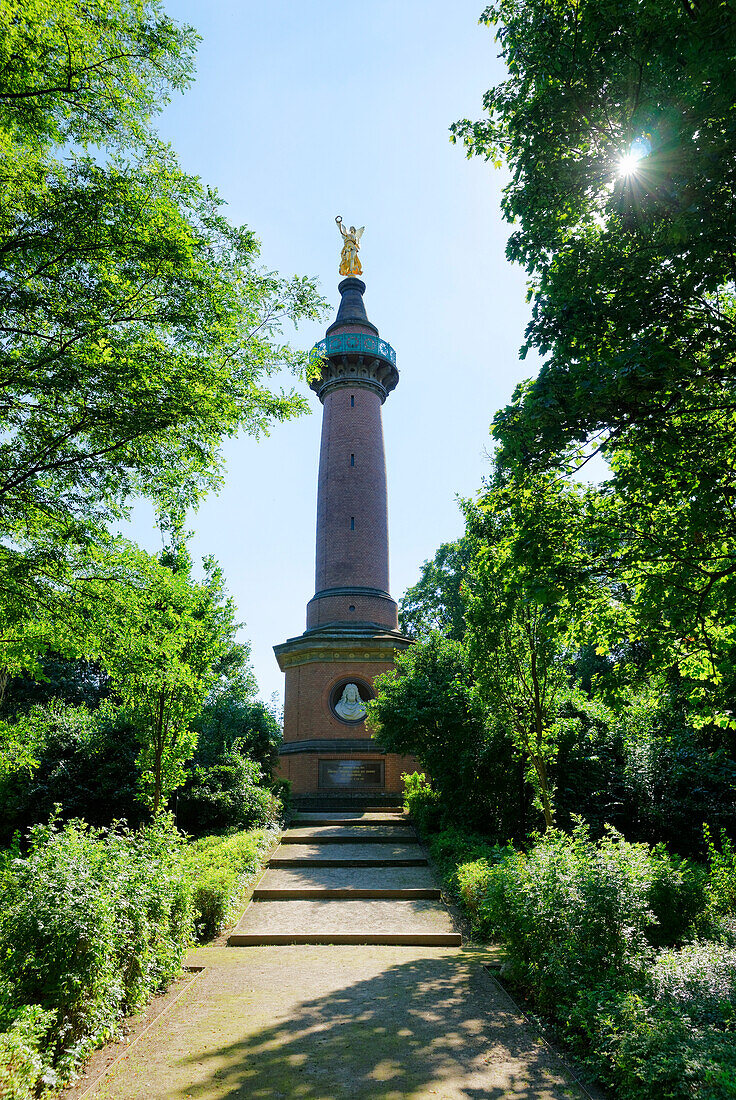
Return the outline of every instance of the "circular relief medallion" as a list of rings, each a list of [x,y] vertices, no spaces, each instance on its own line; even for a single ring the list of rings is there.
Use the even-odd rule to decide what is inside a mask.
[[[356,678],[345,678],[337,683],[330,694],[330,708],[335,717],[347,724],[356,724],[362,722],[366,715],[365,703],[372,698],[374,694],[371,687],[364,681]]]

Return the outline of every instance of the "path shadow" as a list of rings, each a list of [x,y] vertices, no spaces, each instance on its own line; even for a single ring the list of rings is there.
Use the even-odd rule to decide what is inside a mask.
[[[490,979],[476,955],[429,956],[390,966],[379,974],[309,1000],[291,1004],[271,996],[259,1000],[259,1011],[265,1014],[273,1001],[273,1009],[289,1013],[289,1018],[256,1029],[246,1015],[227,1024],[230,1034],[241,1032],[239,1039],[216,1047],[205,1044],[178,1063],[177,1077],[188,1068],[186,1087],[166,1095],[194,1100],[282,1100],[401,1100],[418,1095],[434,1095],[440,1100],[579,1100],[583,1095],[555,1058],[519,1018],[505,996]]]

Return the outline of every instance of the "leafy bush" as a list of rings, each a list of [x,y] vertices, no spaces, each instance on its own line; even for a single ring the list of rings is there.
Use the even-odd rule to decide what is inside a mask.
[[[282,730],[271,709],[263,703],[248,696],[248,685],[243,693],[236,682],[233,689],[216,695],[205,704],[194,724],[199,734],[194,759],[196,765],[207,767],[217,763],[233,749],[259,763],[266,774],[277,764],[279,746],[282,740]],[[252,689],[256,690],[254,679]]]
[[[14,1073],[23,1045],[32,1053],[43,1032],[43,1077],[48,1084],[66,1081],[92,1048],[113,1034],[121,1017],[140,1006],[178,972],[190,939],[191,913],[182,849],[184,841],[166,818],[138,831],[93,829],[79,821],[33,827],[28,857],[5,860],[0,877],[0,973],[4,994],[6,1076]],[[18,1012],[25,1006],[38,1006],[40,1012],[25,1017]]]
[[[610,828],[599,842],[593,840],[586,825],[578,824],[571,835],[549,829],[527,854],[510,849],[488,876],[487,894],[479,909],[489,928],[498,932],[506,943],[515,977],[530,990],[542,1008],[555,1009],[574,1003],[581,989],[601,986],[611,989],[637,988],[653,956],[652,940],[660,940],[652,901],[658,899],[668,911],[668,921],[673,935],[680,936],[692,904],[692,892],[681,871],[681,861],[671,859],[662,846],[653,850],[644,844],[631,844]]]
[[[191,881],[192,901],[197,937],[202,941],[212,938],[235,916],[243,894],[259,869],[275,835],[273,831],[259,830],[254,832],[238,833],[228,836],[208,836],[194,842],[188,850],[186,861],[187,874]]]
[[[591,1058],[602,1080],[615,1090],[615,1095],[623,1100],[692,1100],[732,1100],[736,1093],[736,1029],[734,1025],[734,1005],[736,1001],[736,953],[711,943],[695,943],[677,951],[661,951],[639,991],[617,992],[593,990],[583,995],[567,1021],[587,1038]]]
[[[708,874],[703,866],[669,853],[664,844],[656,844],[652,850],[653,879],[649,895],[649,903],[656,922],[646,931],[649,941],[654,947],[670,946],[682,943],[691,938],[702,925]]]
[[[613,721],[612,732],[622,744],[624,755],[623,781],[625,790],[622,826],[630,837],[651,842],[665,841],[682,854],[703,855],[703,825],[708,821],[719,829],[725,826],[732,828],[736,819],[736,764],[731,750],[713,738],[712,731],[695,728],[684,701],[672,690],[654,682],[632,696]]]
[[[708,851],[709,871],[705,888],[705,925],[709,933],[736,945],[736,847],[723,831],[720,835],[720,847],[714,841],[708,827],[704,831]]]
[[[450,892],[462,901],[463,897],[463,883],[468,888],[472,873],[469,869],[476,866],[481,874],[482,865],[491,865],[498,861],[505,849],[479,834],[466,833],[453,826],[431,837],[429,843],[430,852]]]
[[[665,950],[659,953],[648,977],[655,1000],[672,1007],[697,1024],[723,1026],[733,1019],[733,1007],[736,1002],[736,950],[725,948],[721,943],[706,942],[687,944],[678,950]]]
[[[485,936],[489,931],[481,911],[481,903],[485,900],[491,868],[503,858],[507,849],[478,834],[467,833],[452,826],[430,836],[429,847],[432,858],[444,881],[446,888],[470,919],[475,930]]]
[[[453,877],[465,907],[483,933],[498,933],[507,947],[512,977],[546,1011],[555,1016],[562,1029],[621,1100],[687,1100],[732,1100],[736,1095],[736,949],[721,942],[693,942],[657,950],[657,945],[679,943],[697,927],[721,930],[719,922],[736,908],[735,849],[724,837],[720,849],[711,844],[710,874],[668,854],[664,847],[629,843],[611,828],[597,843],[586,826],[578,823],[571,836],[551,829],[526,853],[496,847],[455,866]],[[477,846],[477,839],[438,834],[446,864]]]
[[[231,827],[242,829],[273,825],[279,820],[283,805],[272,791],[261,785],[262,775],[260,764],[244,756],[234,749],[212,766],[196,768],[182,791],[177,796],[177,822],[184,830],[197,835]]]
[[[43,705],[34,704],[18,718],[26,736],[33,736],[36,746],[37,767],[0,778],[0,841],[8,842],[14,831],[24,832],[38,821],[47,820],[57,802],[63,806],[62,815],[66,818],[80,817],[92,825],[105,826],[124,817],[130,825],[139,825],[148,814],[138,797],[136,759],[139,749],[134,732],[121,715],[107,703],[92,713],[85,705],[75,706],[58,699],[52,699]]]
[[[494,865],[484,858],[461,864],[455,872],[455,879],[463,908],[471,918],[474,928],[484,934],[488,934],[488,929],[481,913],[481,907],[485,898],[489,891]]]
[[[200,940],[215,935],[234,912],[276,834],[267,830],[206,837],[189,844],[166,817],[134,833],[124,829],[94,829],[79,821],[35,827],[31,832],[28,856],[21,859],[18,844],[0,855],[0,1096],[9,1100],[31,1100],[40,1084],[55,1086],[66,1082],[94,1047],[112,1036],[120,1019],[144,1003],[178,973],[195,926]]]
[[[402,775],[404,786],[404,807],[421,835],[428,843],[433,860],[442,877],[449,892],[454,895],[471,920],[475,928],[480,930],[483,923],[479,911],[480,904],[485,895],[489,868],[500,859],[506,850],[483,836],[460,829],[453,825],[443,828],[444,816],[441,795],[435,791],[425,774],[416,773]]]
[[[57,1077],[53,1072],[46,1075],[46,1063],[42,1048],[47,1033],[51,1030],[55,1016],[54,1011],[41,1009],[39,1005],[29,1005],[13,1009],[7,1004],[0,1009],[0,1095],[6,1100],[28,1100],[34,1095],[37,1083],[53,1083]]]
[[[415,772],[410,774],[405,773],[401,776],[404,786],[403,805],[419,832],[425,836],[438,830],[442,817],[442,801],[439,792],[435,791],[424,773]]]
[[[374,678],[376,698],[368,703],[368,725],[381,747],[387,751],[415,755],[432,778],[432,786],[442,799],[443,821],[474,829],[492,827],[506,837],[515,826],[518,815],[515,799],[519,786],[514,765],[513,748],[506,731],[496,724],[488,723],[474,680],[468,655],[461,643],[432,634],[396,656],[396,667]]]

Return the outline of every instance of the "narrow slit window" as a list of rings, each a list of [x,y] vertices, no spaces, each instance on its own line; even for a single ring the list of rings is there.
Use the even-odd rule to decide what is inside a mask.
[[[355,518],[351,516],[350,523],[350,527],[351,531],[354,531],[355,527]]]
[[[351,407],[354,407],[354,395],[351,395],[350,400]]]
[[[355,464],[355,457],[354,453],[351,453],[350,458],[350,464],[352,468]]]

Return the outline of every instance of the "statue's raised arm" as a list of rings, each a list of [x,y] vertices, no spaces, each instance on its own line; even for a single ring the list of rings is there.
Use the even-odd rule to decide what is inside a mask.
[[[358,231],[353,225],[348,231],[345,227],[341,216],[337,215],[335,219],[344,241],[340,261],[339,274],[343,276],[359,276],[362,272],[362,266],[358,257],[359,243],[365,227],[361,227]]]

